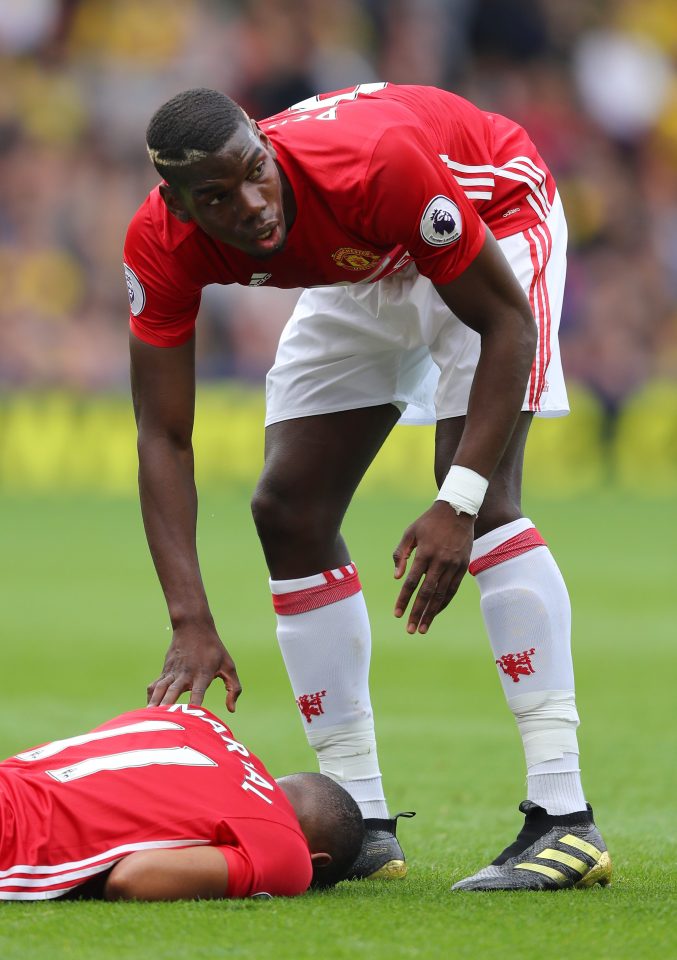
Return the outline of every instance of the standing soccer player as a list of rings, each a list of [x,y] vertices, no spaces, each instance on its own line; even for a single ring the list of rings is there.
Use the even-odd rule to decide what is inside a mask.
[[[306,288],[285,330],[267,384],[266,461],[253,501],[254,517],[269,569],[279,642],[310,745],[316,750],[321,771],[339,781],[358,801],[368,830],[353,876],[404,876],[406,867],[382,788],[368,684],[370,628],[357,571],[340,532],[342,519],[362,476],[406,407],[437,420],[434,468],[439,492],[431,507],[407,529],[395,551],[395,576],[404,580],[395,604],[395,617],[407,615],[407,632],[424,634],[455,594],[467,569],[477,578],[484,620],[508,702],[522,735],[529,775],[524,827],[517,840],[486,869],[456,885],[467,889],[556,888],[609,879],[608,858],[583,795],[579,770],[568,594],[554,559],[534,524],[521,514],[521,476],[526,439],[533,415],[558,416],[569,411],[556,339],[565,278],[566,224],[553,177],[520,126],[439,89],[378,83],[313,98],[256,125],[229,98],[213,90],[187,90],[162,106],[149,123],[146,147],[163,183],[151,193],[131,223],[124,252],[131,309],[132,386],[139,433],[140,491],[146,533],[175,631],[162,674],[149,688],[150,703],[172,703],[186,689],[198,704],[214,676],[224,679],[231,711],[241,690],[234,665],[218,637],[202,584],[195,542],[196,506],[191,438],[195,389],[194,328],[202,288],[211,282]]]

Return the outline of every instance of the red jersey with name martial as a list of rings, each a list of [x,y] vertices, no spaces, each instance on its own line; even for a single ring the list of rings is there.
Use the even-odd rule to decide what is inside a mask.
[[[34,748],[0,763],[0,899],[31,900],[57,898],[110,868],[125,855],[141,850],[210,845],[221,851],[228,864],[227,897],[244,897],[263,891],[278,895],[296,895],[308,889],[312,874],[309,848],[290,803],[257,757],[233,737],[228,727],[206,709],[183,706],[145,708],[125,713],[87,733]]]
[[[193,223],[181,223],[168,212],[156,187],[132,219],[124,253],[131,308],[130,327],[141,340],[160,346],[180,345],[192,335],[203,286],[211,283],[303,287],[376,281],[414,261],[419,272],[438,284],[449,283],[466,269],[483,245],[485,223],[497,238],[522,231],[546,218],[554,196],[555,182],[525,131],[506,117],[482,111],[464,99],[436,88],[375,83],[313,98],[261,122],[296,196],[297,213],[284,248],[270,258],[256,259],[210,238]]]

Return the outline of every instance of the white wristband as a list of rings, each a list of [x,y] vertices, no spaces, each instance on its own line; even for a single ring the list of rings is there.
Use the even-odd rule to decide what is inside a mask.
[[[474,471],[459,465],[452,465],[440,489],[436,499],[445,501],[453,507],[457,514],[464,513],[477,517],[485,495],[489,481]]]

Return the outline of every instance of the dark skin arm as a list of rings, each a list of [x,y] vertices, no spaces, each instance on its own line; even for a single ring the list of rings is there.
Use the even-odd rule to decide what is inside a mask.
[[[196,547],[197,495],[194,482],[192,438],[195,391],[194,341],[172,348],[159,348],[146,344],[130,333],[131,382],[133,402],[138,431],[139,489],[144,525],[150,550],[167,602],[173,633],[161,676],[147,687],[149,705],[173,704],[184,691],[191,690],[190,702],[199,706],[212,679],[222,677],[227,689],[226,707],[233,713],[241,688],[234,663],[217,634],[202,581]]]
[[[493,236],[488,232],[481,252],[459,278],[447,285],[435,288],[455,315],[481,336],[481,352],[471,391],[464,431],[453,462],[490,479],[502,456],[513,432],[523,401],[537,343],[536,327],[528,301]],[[410,611],[407,627],[408,633],[426,633],[433,619],[453,598],[468,567],[474,532],[474,518],[466,514],[459,514],[445,501],[436,502],[406,530],[394,553],[395,578],[404,577],[408,560],[415,549],[415,558],[396,601],[395,616],[402,617],[419,583],[423,580]]]

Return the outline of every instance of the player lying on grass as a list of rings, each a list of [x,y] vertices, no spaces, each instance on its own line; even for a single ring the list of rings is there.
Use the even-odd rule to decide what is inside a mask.
[[[317,773],[300,773],[274,780],[256,756],[232,735],[230,729],[206,709],[182,705],[139,709],[121,715],[82,735],[55,741],[23,752],[0,763],[0,900],[40,900],[69,896],[148,900],[244,898],[263,893],[288,897],[301,894],[311,886],[328,887],[344,878],[362,844],[364,828],[359,809],[348,793],[329,778]]]
[[[341,782],[362,808],[368,831],[353,876],[404,876],[406,865],[384,797],[369,693],[370,627],[358,574],[340,532],[343,516],[364,473],[406,406],[437,421],[434,471],[439,490],[433,503],[405,532],[394,554],[396,578],[404,578],[393,613],[407,617],[407,632],[423,634],[454,596],[466,571],[475,576],[494,661],[525,747],[530,804],[518,854],[530,857],[525,839],[565,822],[595,831],[580,781],[568,593],[554,558],[534,524],[521,513],[521,486],[525,444],[533,415],[558,416],[569,411],[557,339],[566,265],[566,221],[553,178],[530,138],[519,125],[440,89],[377,83],[319,96],[255,125],[232,100],[214,90],[187,90],[159,108],[147,128],[147,151],[164,182],[152,191],[131,222],[124,251],[130,300],[132,386],[139,433],[140,493],[148,541],[169,607],[174,636],[161,675],[150,688],[151,703],[172,703],[186,689],[197,704],[216,675],[226,681],[228,706],[232,711],[241,688],[234,665],[217,634],[201,579],[195,537],[197,509],[192,446],[195,382],[195,322],[203,286],[213,283],[306,288],[284,332],[267,385],[266,460],[252,508],[270,573],[279,641],[308,740],[317,753],[320,770]],[[514,869],[508,864],[496,876],[468,878],[464,888],[571,886],[582,873],[545,864],[552,873]]]

